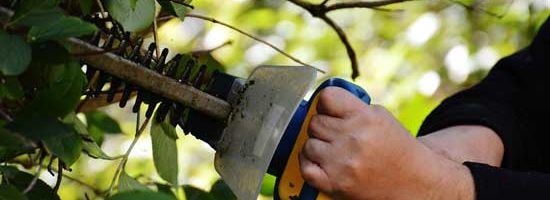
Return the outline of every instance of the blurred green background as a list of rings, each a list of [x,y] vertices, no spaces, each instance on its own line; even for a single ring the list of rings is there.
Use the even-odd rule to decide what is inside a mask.
[[[366,9],[350,9],[332,12],[330,16],[345,30],[358,56],[361,76],[354,81],[367,90],[373,98],[374,103],[384,105],[395,115],[412,134],[416,133],[424,117],[444,98],[459,90],[473,85],[483,77],[498,59],[528,45],[538,27],[550,15],[550,0],[513,1],[509,0],[478,1],[438,1],[414,1],[396,4],[388,7],[396,10],[391,12]],[[323,21],[313,18],[303,9],[283,0],[197,0],[193,2],[195,9],[191,12],[212,17],[263,38],[302,60],[327,71],[317,77],[319,82],[330,77],[350,78],[351,71],[345,49],[334,32]],[[230,40],[232,44],[213,52],[213,56],[224,65],[227,72],[245,78],[255,66],[264,64],[297,65],[290,60],[269,48],[225,27],[196,19],[186,18],[184,22],[174,19],[159,25],[159,40],[161,47],[168,47],[174,52],[187,53],[194,50],[210,49]],[[208,190],[219,177],[213,167],[214,151],[206,144],[190,136],[184,136],[178,128],[181,136],[178,142],[179,170],[179,182]],[[108,188],[118,162],[92,159],[84,154],[67,174],[100,189]],[[123,134],[106,134],[102,147],[109,155],[121,155],[128,147],[135,131],[135,116],[127,109],[121,109],[117,106],[109,106],[101,109],[120,122]],[[126,172],[143,183],[151,183],[161,181],[155,170],[152,159],[151,141],[147,130],[132,152]],[[93,191],[87,186],[65,178],[59,192],[63,200],[85,199],[84,193],[88,193],[93,199]],[[41,178],[51,184],[55,183],[55,178],[44,172]],[[269,199],[270,189],[265,189],[261,198]],[[478,3],[474,9],[462,6],[474,3]]]

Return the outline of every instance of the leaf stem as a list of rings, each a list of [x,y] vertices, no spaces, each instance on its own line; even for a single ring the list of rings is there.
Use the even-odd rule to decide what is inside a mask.
[[[136,131],[135,136],[132,142],[124,155],[119,163],[119,164],[114,174],[107,194],[109,195],[111,194],[114,187],[115,182],[117,181],[121,173],[124,169],[126,165],[127,161],[132,150],[136,144],[139,139],[140,136],[145,129],[145,128],[148,124],[150,120],[150,118],[146,118],[142,125],[141,126],[139,125],[140,119],[140,111],[137,112],[136,123]]]
[[[39,155],[40,157],[36,173],[34,177],[28,186],[23,190],[23,194],[25,194],[29,192],[35,185],[41,173],[43,167],[42,165],[44,160],[46,156],[46,154],[42,151],[41,150]]]
[[[96,0],[96,4],[97,2],[99,9],[100,7],[101,16],[105,19],[107,18],[105,14],[106,13],[102,3],[101,0]]]

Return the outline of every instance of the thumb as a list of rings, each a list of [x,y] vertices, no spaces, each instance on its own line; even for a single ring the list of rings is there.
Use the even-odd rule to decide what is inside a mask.
[[[360,109],[362,107],[367,105],[358,98],[346,90],[338,87],[328,87],[320,91],[318,98],[317,109],[318,113],[334,117],[343,118]]]

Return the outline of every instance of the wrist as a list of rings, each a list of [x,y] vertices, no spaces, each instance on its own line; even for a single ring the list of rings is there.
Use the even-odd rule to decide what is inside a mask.
[[[436,155],[439,159],[439,173],[436,173],[434,177],[434,184],[432,188],[431,195],[430,199],[437,200],[449,199],[458,200],[475,200],[475,190],[473,178],[469,169],[465,166],[461,164],[446,157],[440,155]]]

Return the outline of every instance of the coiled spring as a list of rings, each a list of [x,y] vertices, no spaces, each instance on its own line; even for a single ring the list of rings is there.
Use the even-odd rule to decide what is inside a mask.
[[[101,30],[88,39],[91,44],[96,45],[107,51],[111,51],[125,59],[138,63],[158,73],[176,80],[182,84],[186,84],[201,90],[205,91],[210,84],[212,75],[218,73],[217,71],[208,74],[206,65],[197,65],[197,61],[193,58],[184,60],[182,55],[176,55],[172,60],[166,61],[169,52],[166,48],[162,50],[158,58],[153,55],[157,48],[155,43],[151,43],[145,52],[141,52],[141,48],[143,44],[143,39],[139,39],[133,44],[131,43],[130,34],[124,31],[121,25],[109,18],[102,18],[98,14],[87,19],[94,23]],[[121,108],[126,106],[129,99],[134,95],[136,96],[135,103],[131,109],[135,113],[139,111],[141,104],[146,104],[148,105],[145,115],[148,118],[152,117],[156,108],[155,121],[162,122],[169,116],[169,122],[174,126],[180,126],[185,133],[189,133],[189,115],[195,111],[181,104],[176,103],[145,90],[139,87],[123,81],[109,74],[98,70],[93,66],[87,65],[86,75],[90,83],[87,93],[87,98],[95,98],[102,94],[107,95],[107,101],[110,103],[114,102],[117,94],[122,93],[118,99]]]

